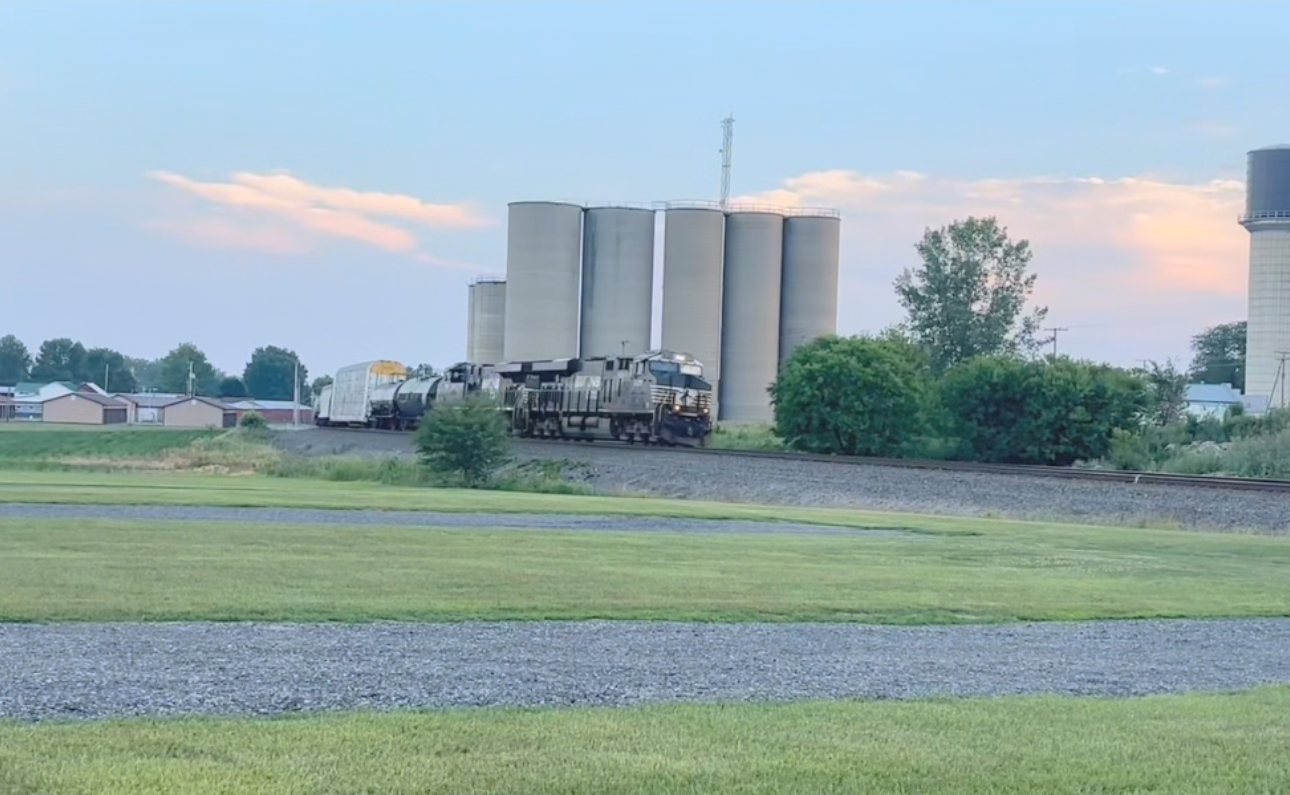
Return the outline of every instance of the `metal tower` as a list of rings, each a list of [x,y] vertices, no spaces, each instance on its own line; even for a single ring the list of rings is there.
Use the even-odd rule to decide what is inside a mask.
[[[727,208],[729,199],[732,146],[734,117],[730,115],[722,121],[723,133],[721,187],[720,202],[723,210]]]

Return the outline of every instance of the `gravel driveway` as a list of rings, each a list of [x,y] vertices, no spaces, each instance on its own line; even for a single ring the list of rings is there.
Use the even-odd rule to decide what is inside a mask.
[[[906,628],[845,625],[698,624],[635,622],[523,622],[439,624],[314,625],[216,624],[0,625],[0,718],[42,719],[190,713],[265,714],[304,710],[505,705],[621,705],[661,701],[776,700],[852,697],[905,698],[936,694],[992,695],[1042,692],[1118,696],[1229,689],[1290,681],[1290,619],[1210,621],[1132,621]]]

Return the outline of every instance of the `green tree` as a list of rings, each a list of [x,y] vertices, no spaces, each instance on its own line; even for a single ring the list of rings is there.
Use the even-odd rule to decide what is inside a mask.
[[[76,382],[87,380],[85,367],[86,351],[82,344],[67,338],[57,338],[44,341],[41,345],[30,373],[32,380],[40,382]]]
[[[218,397],[223,398],[244,398],[249,395],[242,380],[236,377],[230,376],[222,379],[218,388]]]
[[[1240,321],[1210,327],[1192,338],[1191,345],[1194,356],[1188,375],[1200,383],[1213,384],[1228,383],[1243,393],[1245,386],[1245,367],[1247,336],[1247,321]]]
[[[1147,404],[1144,415],[1148,422],[1158,425],[1167,425],[1183,420],[1186,406],[1186,389],[1188,382],[1188,375],[1178,371],[1172,360],[1168,360],[1163,366],[1154,361],[1148,361],[1144,367],[1131,371],[1146,382],[1147,390]]]
[[[292,400],[295,394],[293,379],[298,358],[297,354],[293,351],[275,346],[256,348],[245,368],[242,379],[250,396],[264,400]],[[302,398],[306,396],[308,389],[307,368],[302,364],[299,364],[299,388]]]
[[[127,366],[134,375],[139,390],[153,389],[159,391],[162,378],[162,360],[158,359],[151,360],[126,356],[125,361]]]
[[[85,380],[95,383],[106,391],[116,393],[133,393],[137,391],[138,384],[126,357],[117,351],[105,348],[92,348],[86,352],[84,370]]]
[[[898,298],[908,315],[907,327],[912,338],[927,348],[938,372],[977,356],[1034,352],[1043,342],[1035,337],[1047,313],[1047,307],[1037,308],[1023,317],[1026,299],[1032,291],[1037,277],[1026,272],[1032,256],[1028,241],[1011,242],[994,217],[980,218],[971,217],[936,230],[928,229],[916,247],[923,263],[917,270],[905,269],[895,281]]]
[[[311,396],[315,399],[320,395],[323,388],[333,383],[333,378],[328,375],[317,377],[312,383],[310,391]]]
[[[208,361],[205,353],[190,342],[183,342],[161,359],[160,376],[158,387],[159,391],[180,394],[188,394],[190,369],[193,376],[193,392],[198,395],[215,397],[222,377]]]
[[[435,473],[458,478],[470,488],[488,484],[508,457],[509,441],[504,420],[492,401],[485,397],[473,396],[460,402],[440,405],[427,412],[414,437],[414,443],[425,466]]]
[[[423,363],[417,365],[409,371],[409,379],[424,379],[433,377],[439,374],[433,366],[428,364]]]
[[[899,456],[912,453],[923,440],[928,429],[928,411],[932,395],[931,385],[917,358],[918,349],[898,340],[829,336],[801,345],[786,362],[770,391],[777,434],[784,438],[789,447],[803,451],[866,456]]]
[[[28,378],[32,364],[32,359],[28,350],[24,343],[11,334],[0,338],[0,385],[7,386],[12,386]]]
[[[1053,361],[1023,360],[1009,356],[977,357],[952,368],[942,382],[942,398],[953,420],[963,456],[985,462],[1068,465],[1076,461],[1101,459],[1108,455],[1115,430],[1138,430],[1148,401],[1146,381],[1122,370],[1061,357]]]

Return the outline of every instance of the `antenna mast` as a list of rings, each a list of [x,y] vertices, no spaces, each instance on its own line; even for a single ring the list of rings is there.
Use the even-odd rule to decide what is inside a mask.
[[[723,133],[721,187],[720,202],[723,210],[727,208],[729,199],[732,146],[734,117],[730,115],[722,121]]]

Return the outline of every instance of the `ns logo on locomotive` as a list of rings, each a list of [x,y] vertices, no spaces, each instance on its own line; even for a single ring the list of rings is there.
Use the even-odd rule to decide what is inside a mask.
[[[521,437],[584,440],[606,439],[633,443],[705,446],[713,430],[712,385],[704,379],[704,365],[689,354],[660,350],[629,357],[566,358],[491,364],[458,363],[439,376],[410,380],[403,364],[382,360],[343,367],[318,397],[314,420],[318,425],[413,430],[429,410],[476,395],[486,395],[507,421],[508,432]]]

